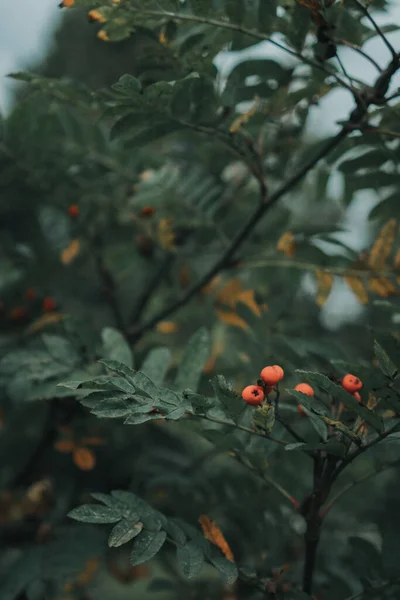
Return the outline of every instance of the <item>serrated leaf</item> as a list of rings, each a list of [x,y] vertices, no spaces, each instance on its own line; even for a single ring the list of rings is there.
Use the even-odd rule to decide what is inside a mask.
[[[221,556],[222,557],[210,557],[210,561],[213,565],[222,575],[227,584],[231,585],[237,580],[238,576],[238,570],[235,564],[229,560]]]
[[[333,285],[334,279],[333,275],[324,271],[320,270],[316,270],[315,274],[317,286],[316,303],[319,307],[323,306],[327,300],[330,294]]]
[[[180,568],[184,576],[190,579],[198,575],[202,568],[204,561],[204,555],[202,550],[193,540],[181,546],[178,546],[177,551],[177,560]]]
[[[313,451],[320,450],[332,455],[337,456],[341,458],[345,457],[347,449],[345,445],[341,442],[337,441],[329,441],[326,443],[317,443],[313,444],[303,443],[295,443],[289,444],[285,446],[285,450],[291,451],[296,450],[309,451]]]
[[[124,519],[118,523],[114,527],[111,532],[109,537],[108,542],[109,547],[118,547],[128,542],[135,537],[142,531],[143,527],[142,522],[138,521],[133,521],[129,519]]]
[[[397,229],[397,223],[396,219],[390,219],[382,228],[370,251],[368,262],[369,266],[374,269],[381,269],[384,267],[386,260],[391,252]]]
[[[375,339],[374,344],[374,352],[377,359],[380,367],[383,373],[391,379],[395,378],[398,372],[397,368],[390,358],[386,352]]]
[[[179,366],[175,382],[177,389],[182,390],[188,388],[196,392],[201,376],[202,372],[210,353],[210,339],[208,331],[204,328],[201,328],[193,335],[186,346],[182,360]]]
[[[168,348],[157,348],[149,352],[141,367],[140,371],[149,377],[155,384],[157,386],[161,385],[168,370],[171,360],[171,354]]]
[[[76,508],[69,512],[67,515],[75,520],[83,522],[100,524],[113,523],[119,521],[122,515],[120,511],[116,508],[111,508],[99,505],[93,505],[87,504]]]
[[[141,82],[130,74],[123,74],[115,84],[111,85],[111,88],[115,90],[128,97],[134,95],[140,94],[142,87]]]
[[[330,417],[330,412],[328,408],[318,399],[310,396],[294,389],[285,389],[288,393],[296,398],[299,403],[303,406],[309,411],[314,413],[318,415],[322,415]]]
[[[115,360],[108,360],[102,359],[97,362],[102,364],[107,368],[115,372],[124,377],[129,381],[133,380],[137,372],[132,368]]]
[[[135,539],[130,558],[131,565],[134,566],[148,561],[156,555],[164,544],[167,535],[165,531],[153,532],[143,530]]]
[[[343,278],[357,298],[361,304],[368,304],[368,293],[365,286],[360,277],[353,276],[349,275],[345,275]]]
[[[211,384],[220,403],[225,413],[236,422],[245,408],[245,405],[242,399],[233,389],[230,383],[221,375],[217,375],[211,380]]]
[[[150,398],[155,399],[158,397],[159,391],[158,387],[153,382],[149,377],[140,371],[135,374],[134,382],[137,387],[143,392],[147,394]]]
[[[356,445],[361,446],[362,442],[360,438],[350,429],[340,421],[332,419],[328,417],[322,416],[323,421],[330,426],[334,428],[338,431],[343,434],[356,444]]]
[[[106,358],[119,362],[129,367],[133,367],[133,357],[129,345],[122,334],[116,329],[111,327],[107,327],[102,330],[101,335],[103,343],[104,353]]]

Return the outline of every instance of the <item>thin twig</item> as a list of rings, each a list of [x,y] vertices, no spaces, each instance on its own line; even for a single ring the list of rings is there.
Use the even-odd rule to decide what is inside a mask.
[[[393,47],[388,40],[368,10],[359,0],[352,0],[364,14],[373,26],[378,34],[382,39],[385,44],[391,53],[394,58],[397,54]]]
[[[366,59],[380,72],[382,72],[382,68],[380,66],[375,60],[375,59],[366,53],[361,47],[351,43],[349,41],[342,39],[336,39],[336,37],[333,41],[337,44],[339,44],[343,45],[352,49],[358,53]]]
[[[175,254],[169,253],[160,263],[153,275],[149,280],[143,291],[140,295],[128,322],[133,325],[139,321],[149,302],[154,293],[163,280],[164,276],[168,273],[175,259]]]
[[[325,65],[321,64],[286,46],[276,41],[266,34],[250,29],[248,29],[238,24],[228,22],[196,15],[183,14],[169,11],[159,10],[154,10],[130,7],[124,7],[129,11],[145,15],[168,18],[186,22],[200,23],[238,32],[261,41],[266,41],[285,52],[298,59],[302,62],[324,72],[335,79],[339,84],[346,88],[354,94],[355,90],[338,76],[334,71],[327,69]]]
[[[206,415],[193,414],[189,415],[195,417],[202,419],[222,425],[231,427],[248,433],[272,441],[281,445],[286,446],[289,442],[276,438],[265,432],[262,433],[256,430],[251,429],[225,420],[212,417]]]
[[[112,274],[105,263],[103,253],[103,243],[100,237],[98,235],[92,242],[92,249],[98,275],[103,285],[103,290],[108,304],[113,314],[116,325],[121,332],[125,334],[125,326],[123,316],[118,304],[115,292],[116,285]]]

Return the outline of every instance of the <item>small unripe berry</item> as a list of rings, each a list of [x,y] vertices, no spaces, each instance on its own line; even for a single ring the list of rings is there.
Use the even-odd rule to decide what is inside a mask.
[[[273,386],[283,379],[284,373],[283,368],[278,365],[274,365],[272,366],[267,366],[261,371],[260,376],[264,383],[270,386]]]
[[[261,405],[264,399],[264,391],[260,386],[250,385],[243,389],[242,393],[242,397],[247,404],[255,406]]]
[[[356,391],[353,395],[357,400],[360,403],[362,403],[362,400],[360,394],[357,392]]]
[[[51,297],[45,297],[43,300],[42,307],[44,312],[52,312],[55,310],[56,306],[55,300]]]
[[[77,218],[79,216],[80,210],[78,205],[77,204],[73,204],[68,207],[68,212],[69,216],[73,218]]]
[[[305,383],[300,383],[296,385],[295,390],[300,392],[306,395],[313,397],[315,394],[314,390],[313,389],[309,384]]]
[[[357,377],[351,374],[347,374],[343,377],[342,382],[342,386],[345,390],[351,394],[353,394],[358,391],[363,387],[361,380]]]

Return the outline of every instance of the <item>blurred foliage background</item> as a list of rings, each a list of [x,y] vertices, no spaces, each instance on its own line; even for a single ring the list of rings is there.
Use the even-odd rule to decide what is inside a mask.
[[[311,598],[299,591],[304,554],[304,520],[280,492],[280,485],[301,500],[309,491],[313,479],[308,456],[260,438],[220,436],[188,418],[172,422],[155,420],[133,427],[112,419],[98,419],[73,399],[70,389],[55,387],[58,382],[103,374],[98,358],[113,358],[142,369],[154,348],[169,348],[166,383],[173,382],[191,336],[202,326],[210,332],[211,345],[199,385],[200,394],[211,396],[210,378],[221,373],[237,392],[256,380],[263,365],[279,363],[285,370],[285,389],[299,382],[295,369],[343,375],[343,362],[357,365],[365,383],[376,362],[372,344],[377,338],[392,357],[398,357],[398,295],[400,288],[398,102],[395,82],[389,89],[390,101],[371,106],[368,118],[300,180],[256,224],[233,258],[195,293],[189,291],[227,249],[260,201],[258,174],[261,168],[271,194],[322,149],[326,141],[305,133],[310,114],[328,94],[343,87],[351,94],[360,94],[362,73],[350,75],[340,58],[344,46],[359,54],[369,39],[379,35],[357,2],[207,0],[105,3],[81,0],[65,13],[48,57],[31,72],[14,75],[21,82],[11,113],[3,119],[0,147],[0,465],[1,600],[166,598],[236,600],[266,596],[244,581],[228,586],[210,565],[191,581],[184,579],[169,548],[144,565],[130,567],[128,546],[108,549],[105,529],[76,524],[65,516],[73,507],[90,500],[90,493],[130,489],[162,512],[197,526],[200,514],[216,521],[237,561],[262,578],[283,581],[273,598]],[[360,457],[342,477],[348,492],[335,503],[324,524],[315,580],[316,599],[362,598],[371,582],[396,576],[395,548],[399,548],[397,444],[391,444],[385,456]],[[355,196],[373,190],[377,203],[369,215],[370,246],[360,253],[346,232],[346,213]],[[299,415],[295,399],[282,389],[281,411],[300,435],[309,435],[310,422]],[[274,56],[251,52],[265,36],[291,51]],[[342,302],[344,314],[350,293],[360,305],[355,318],[337,323],[333,314]],[[399,598],[390,586],[364,597]],[[197,15],[194,22],[166,16],[163,11]],[[375,0],[370,8],[383,14],[390,8],[384,0]],[[375,66],[377,76],[391,61],[389,48],[385,62]],[[210,26],[207,19],[232,24],[232,28]],[[287,439],[288,433],[276,422],[276,437]],[[382,35],[398,28],[392,23],[382,29]],[[177,310],[163,310],[183,298]],[[332,316],[325,305],[335,297]]]

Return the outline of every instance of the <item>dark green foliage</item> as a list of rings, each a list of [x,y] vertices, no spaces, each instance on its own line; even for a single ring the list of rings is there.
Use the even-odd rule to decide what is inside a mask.
[[[400,428],[399,343],[400,239],[399,235],[398,110],[394,78],[400,65],[386,38],[381,74],[369,60],[373,75],[355,71],[349,53],[370,53],[369,41],[396,29],[386,2],[375,0],[367,9],[360,1],[260,0],[76,0],[56,35],[54,47],[43,65],[11,75],[21,83],[12,112],[1,120],[0,152],[0,600],[123,600],[127,597],[206,600],[343,600],[375,598],[393,600],[399,596],[397,557],[400,532],[396,516],[400,499],[398,479]],[[318,105],[327,124],[340,118],[325,111],[325,98],[345,89],[352,104],[348,114],[341,112],[337,137],[315,140],[309,126]],[[272,389],[264,387],[265,399],[260,408],[245,404],[240,392],[246,385],[257,384],[262,367],[276,364],[284,367],[285,379]],[[365,190],[373,190],[378,204],[369,212],[370,226],[361,221],[349,232],[346,209],[366,200]],[[346,372],[361,378],[360,400],[340,386]],[[314,398],[293,390],[300,380],[313,385]],[[379,30],[373,20],[377,10],[385,14],[386,24]],[[350,315],[348,302],[359,303],[357,316]],[[315,565],[312,550],[320,537]]]

